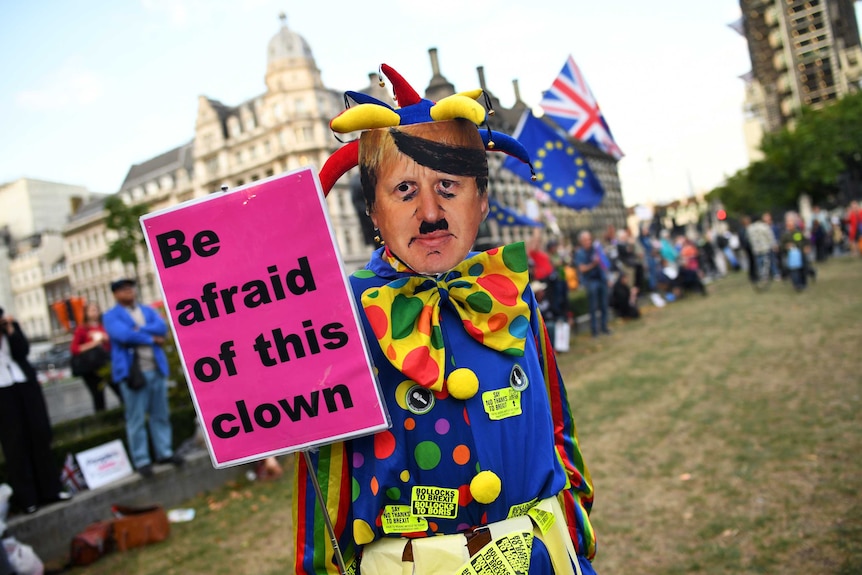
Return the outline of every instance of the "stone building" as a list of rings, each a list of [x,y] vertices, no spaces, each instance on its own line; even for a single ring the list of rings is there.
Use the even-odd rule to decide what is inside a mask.
[[[70,214],[86,201],[90,194],[84,187],[29,178],[21,178],[12,182],[0,184],[0,305],[8,315],[16,317],[29,338],[36,341],[49,338],[55,333],[47,305],[51,302],[44,289],[44,282],[63,261],[61,230]]]
[[[21,238],[28,237],[46,230],[59,231],[65,223],[68,216],[90,196],[89,191],[84,187],[29,178],[21,178],[12,182],[0,184],[0,228],[6,227],[13,238]]]
[[[341,93],[325,88],[308,44],[282,21],[281,27],[267,46],[266,92],[233,107],[206,96],[199,97],[193,138],[187,143],[131,167],[117,193],[126,204],[145,203],[151,212],[218,191],[224,187],[233,188],[311,164],[320,166],[340,144],[330,134],[327,121],[341,110]],[[161,296],[149,254],[140,248],[138,269],[106,259],[108,245],[117,237],[105,225],[106,212],[102,201],[85,205],[71,218],[64,231],[70,278],[75,291],[89,300],[97,301],[103,308],[114,304],[109,287],[112,280],[122,276],[137,278],[139,295],[143,302],[157,302]],[[355,213],[351,205],[347,182],[338,184],[328,196],[327,201],[336,236],[345,259],[357,261],[367,253]]]
[[[752,71],[743,77],[746,82],[746,119],[745,132],[750,158],[761,159],[759,148],[763,134],[773,132],[789,124],[799,109],[804,106],[819,108],[858,89],[862,73],[862,50],[853,0],[740,0],[742,20],[734,26],[748,41]]]
[[[268,44],[265,80],[266,92],[234,107],[203,96],[199,98],[193,149],[193,198],[220,190],[223,185],[233,188],[247,183],[311,165],[319,168],[341,144],[331,135],[328,121],[342,110],[342,93],[324,86],[310,47],[303,37],[288,28],[283,15],[281,28]],[[350,200],[350,191],[346,182],[341,182],[326,196],[329,213],[342,256],[348,265],[364,258],[366,247],[355,211]]]
[[[114,238],[113,233],[106,229],[104,206],[105,198],[98,198],[81,207],[69,220],[63,231],[64,241],[64,251],[67,274],[72,288],[73,295],[82,296],[88,301],[95,302],[104,310],[113,305],[114,300],[109,287],[112,280],[122,276],[134,276],[134,270],[125,269],[120,262],[107,260],[108,245]]]
[[[12,241],[11,235],[7,228],[0,228],[0,307],[4,308],[4,312],[14,316],[15,312],[10,278],[8,273],[10,260],[9,248],[11,247]]]
[[[42,341],[50,339],[54,333],[49,308],[50,302],[45,290],[45,283],[52,269],[63,261],[63,239],[58,231],[45,231],[17,241],[14,248],[16,254],[9,262],[9,276],[16,319],[24,332],[31,341]]]

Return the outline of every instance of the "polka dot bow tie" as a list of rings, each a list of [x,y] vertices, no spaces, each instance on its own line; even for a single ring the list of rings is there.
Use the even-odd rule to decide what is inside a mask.
[[[523,242],[480,253],[466,260],[451,270],[435,278],[417,275],[399,278],[384,286],[368,289],[360,297],[367,317],[385,355],[396,368],[412,380],[435,391],[442,391],[445,369],[445,347],[440,325],[440,307],[447,302],[459,315],[468,334],[487,347],[513,356],[523,356],[526,335],[529,329],[529,307],[521,297],[529,281],[527,257]]]

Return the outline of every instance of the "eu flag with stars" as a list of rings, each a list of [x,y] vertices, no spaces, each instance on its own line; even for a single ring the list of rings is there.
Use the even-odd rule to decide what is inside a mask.
[[[513,136],[525,147],[531,158],[536,174],[536,181],[532,181],[529,167],[513,157],[507,157],[502,166],[541,189],[555,201],[572,209],[591,209],[600,204],[604,196],[604,190],[600,182],[589,167],[585,158],[575,149],[574,145],[541,119],[534,117],[530,111],[526,109]]]
[[[494,219],[502,226],[513,226],[518,225],[536,227],[542,226],[543,224],[526,216],[519,214],[512,209],[504,206],[493,198],[489,198],[489,212],[488,217]]]

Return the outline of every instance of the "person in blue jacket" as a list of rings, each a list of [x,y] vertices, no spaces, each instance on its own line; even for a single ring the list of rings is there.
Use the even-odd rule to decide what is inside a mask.
[[[133,465],[144,478],[152,477],[153,463],[148,447],[147,422],[157,462],[181,465],[184,460],[173,452],[167,388],[168,363],[163,347],[168,328],[160,314],[150,307],[139,304],[136,300],[135,280],[121,279],[112,283],[111,288],[117,304],[103,315],[103,324],[111,340],[112,378],[119,386],[124,400],[127,437]],[[131,376],[135,354],[143,377],[142,386],[138,388]]]

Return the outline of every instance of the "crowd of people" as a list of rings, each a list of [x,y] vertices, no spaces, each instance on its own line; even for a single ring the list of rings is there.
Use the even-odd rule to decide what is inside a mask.
[[[642,225],[635,236],[627,229],[616,229],[611,224],[599,238],[588,230],[582,230],[573,239],[556,237],[546,238],[541,230],[536,230],[528,242],[531,275],[543,315],[550,328],[560,321],[574,322],[570,297],[572,290],[582,288],[586,293],[589,311],[589,327],[593,337],[610,334],[609,313],[626,320],[639,318],[641,300],[659,307],[691,294],[707,296],[709,284],[729,273],[745,271],[754,284],[764,279],[789,282],[797,291],[804,291],[816,277],[816,266],[834,255],[847,254],[862,255],[862,208],[853,200],[845,210],[828,212],[815,205],[806,219],[794,211],[785,212],[781,219],[783,225],[776,225],[770,212],[743,217],[737,222],[724,222],[710,229],[665,229],[648,222]]]

